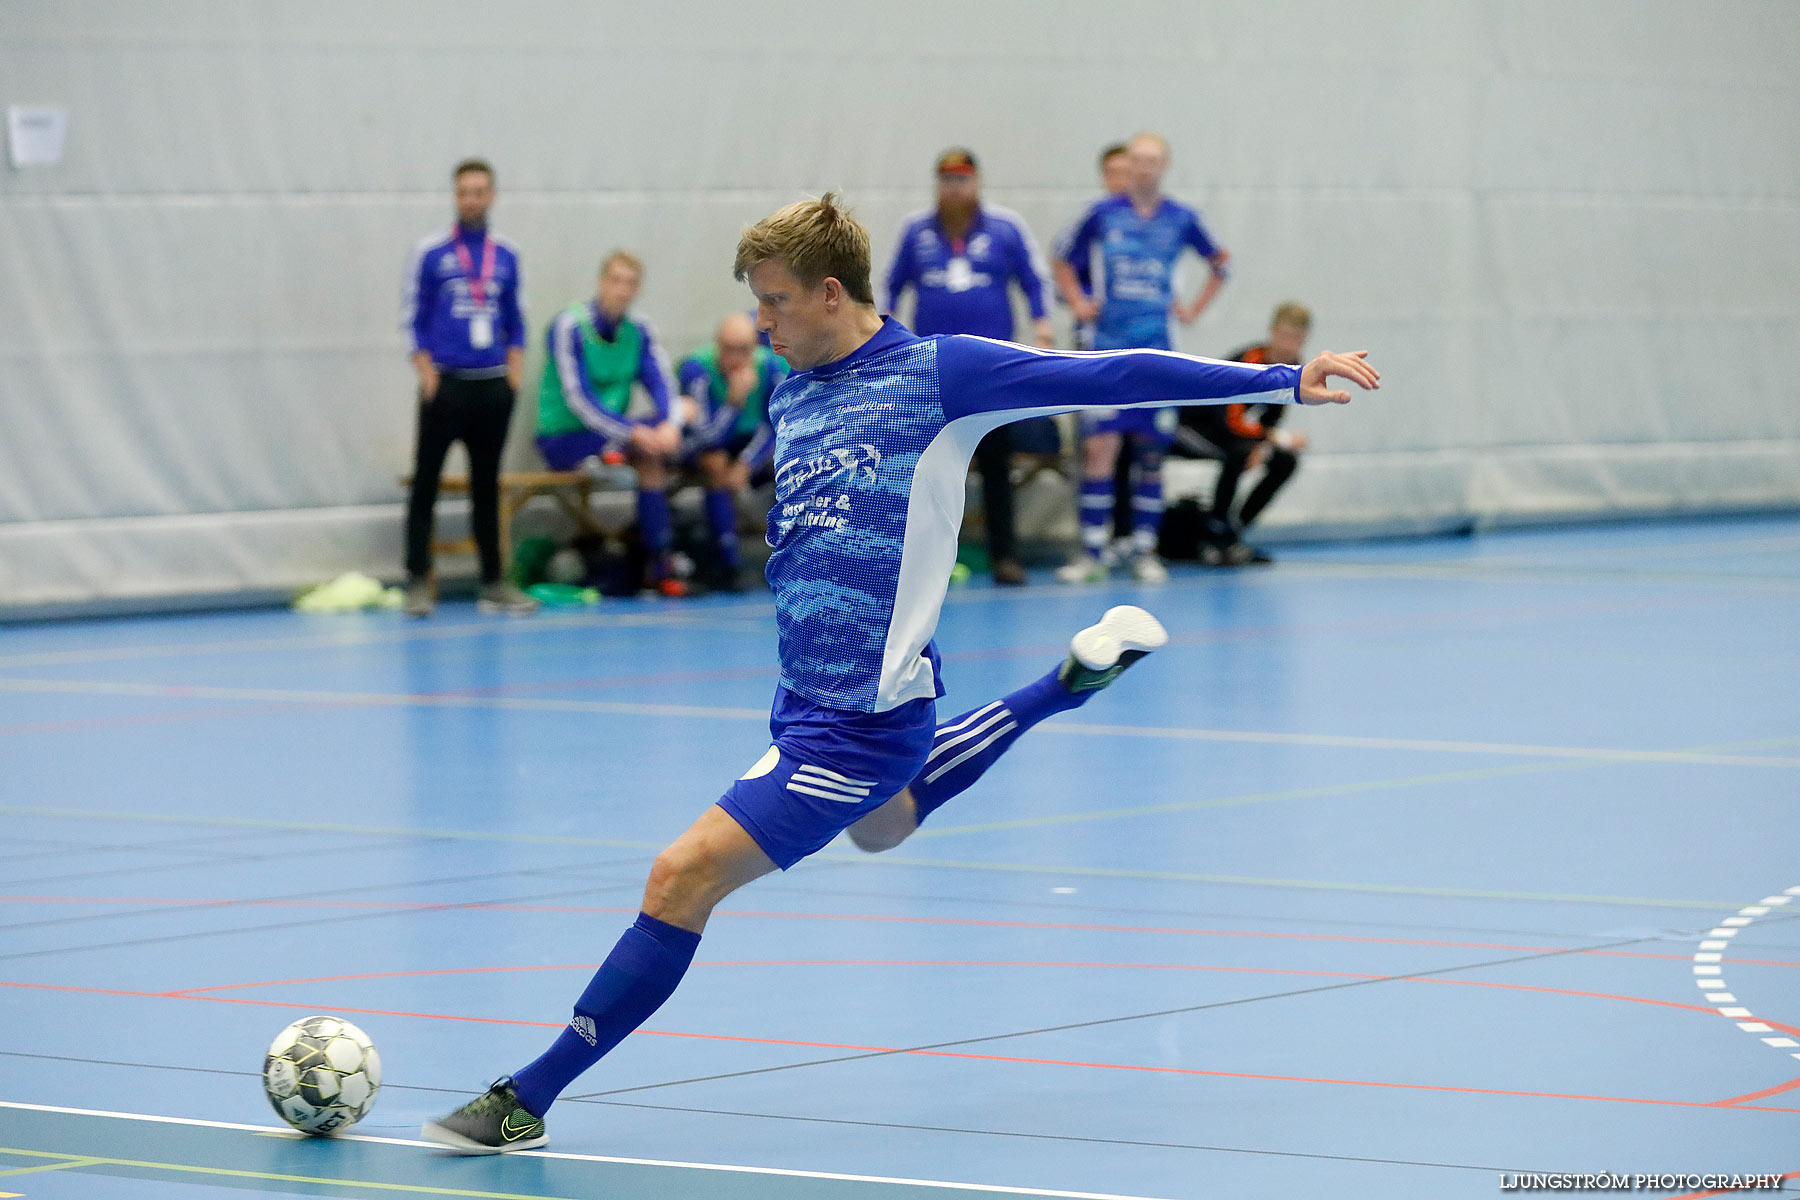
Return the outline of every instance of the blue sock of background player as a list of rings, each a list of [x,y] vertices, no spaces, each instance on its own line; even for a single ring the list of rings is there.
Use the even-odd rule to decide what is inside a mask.
[[[676,989],[692,961],[701,936],[640,913],[576,1001],[572,1021],[545,1053],[510,1077],[519,1103],[540,1118],[569,1084],[650,1017]],[[1068,667],[1059,667],[1025,687],[940,725],[924,768],[911,787],[918,822],[973,784],[1027,730],[1049,716],[1083,705],[1099,687],[1073,692],[1063,682]]]

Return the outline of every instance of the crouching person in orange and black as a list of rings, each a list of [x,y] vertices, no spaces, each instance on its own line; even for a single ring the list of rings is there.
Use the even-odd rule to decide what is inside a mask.
[[[1200,547],[1201,560],[1210,565],[1232,566],[1269,563],[1269,555],[1244,539],[1244,534],[1293,475],[1309,442],[1305,434],[1278,428],[1286,406],[1232,404],[1183,408],[1172,452],[1185,457],[1219,459],[1220,470]],[[1230,359],[1251,364],[1300,364],[1311,318],[1305,306],[1290,302],[1276,308],[1266,341],[1238,350]],[[1264,472],[1241,505],[1236,505],[1236,494],[1243,475],[1260,467]]]
[[[547,334],[547,357],[539,388],[537,443],[548,465],[554,470],[576,470],[593,462],[628,463],[638,476],[637,520],[647,555],[645,587],[672,596],[684,595],[687,586],[670,571],[671,521],[667,490],[672,476],[671,461],[681,445],[681,429],[672,404],[669,362],[648,322],[629,313],[642,284],[643,266],[634,255],[616,250],[603,261],[594,300],[573,305],[557,315]],[[641,385],[650,403],[634,406],[634,385]]]

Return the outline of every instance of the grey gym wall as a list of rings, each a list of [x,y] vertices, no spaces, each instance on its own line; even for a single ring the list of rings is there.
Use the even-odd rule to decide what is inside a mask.
[[[0,603],[290,586],[356,568],[394,575],[400,551],[397,475],[407,468],[413,417],[397,312],[402,266],[416,238],[449,220],[447,168],[464,154],[488,155],[500,172],[495,225],[521,244],[534,341],[526,405],[540,361],[535,340],[556,307],[587,294],[601,253],[630,246],[650,264],[642,305],[677,354],[704,340],[719,314],[746,303],[728,268],[738,228],[798,195],[841,186],[874,231],[879,270],[903,214],[927,202],[934,153],[959,142],[981,154],[989,198],[1022,211],[1045,242],[1093,195],[1098,147],[1147,126],[1173,143],[1169,191],[1198,205],[1236,260],[1236,277],[1181,348],[1218,355],[1257,336],[1274,302],[1300,298],[1317,312],[1314,346],[1374,350],[1389,386],[1347,409],[1297,414],[1317,450],[1270,520],[1319,526],[1800,503],[1800,409],[1787,365],[1799,342],[1800,8],[1784,3],[1318,0],[1143,3],[682,4],[15,0],[0,5],[0,102],[66,104],[72,126],[61,166],[0,170]]]

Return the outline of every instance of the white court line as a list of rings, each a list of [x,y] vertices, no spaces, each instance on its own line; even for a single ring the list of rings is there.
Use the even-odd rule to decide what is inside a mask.
[[[1724,990],[1720,978],[1721,968],[1710,964],[1721,962],[1724,956],[1711,948],[1730,945],[1729,941],[1754,923],[1755,919],[1794,902],[1800,895],[1800,886],[1794,886],[1738,910],[1739,915],[1720,921],[1718,927],[1712,929],[1693,956],[1695,981],[1719,1015],[1734,1021],[1741,1030],[1756,1035],[1773,1034],[1777,1031],[1756,1018],[1753,1012],[1741,1004],[1733,993]],[[1792,1039],[1785,1037],[1759,1037],[1764,1043],[1789,1053],[1792,1058],[1800,1060],[1800,1050]]]
[[[767,721],[768,710],[759,708],[558,699],[527,697],[378,693],[177,685],[115,681],[72,681],[0,677],[0,692],[137,696],[164,699],[209,699],[373,707],[427,707],[685,717]],[[1336,735],[1048,722],[1036,728],[1053,734],[1383,750],[1402,750],[1510,757],[1568,759],[1628,763],[1655,763],[1800,769],[1800,757],[1748,755]]]
[[[768,721],[767,708],[754,708],[571,700],[531,697],[352,692],[176,685],[123,682],[43,680],[0,678],[0,692],[115,695],[176,699],[212,699],[364,707],[425,707],[577,712],[617,715],[684,716]]]
[[[1731,755],[1682,751],[1663,751],[1356,736],[1083,724],[1075,721],[1043,724],[1036,729],[1068,735],[1129,736],[1167,739],[1395,750],[1406,750],[1544,758],[1595,759],[1609,761],[1800,768],[1800,757]]]
[[[749,1166],[535,1151],[514,1151],[513,1156],[596,1163],[669,1168],[873,1184],[907,1186],[979,1193],[1060,1198],[1064,1200],[1157,1200],[1149,1197],[899,1178]],[[1,1101],[0,1108],[239,1131],[293,1135],[294,1131],[286,1127],[267,1126]],[[426,1141],[341,1133],[332,1140],[414,1147],[444,1154],[444,1147]]]
[[[1570,584],[1596,586],[1616,586],[1622,583],[1674,583],[1709,588],[1723,587],[1788,592],[1800,591],[1800,578],[1641,569],[1585,570],[1577,567],[1467,566],[1429,562],[1396,562],[1387,564],[1335,563],[1312,561],[1281,565],[1283,576],[1331,579],[1431,580],[1482,583],[1539,584]]]
[[[692,612],[577,613],[565,615],[538,615],[528,620],[496,619],[450,624],[392,626],[273,637],[34,652],[0,657],[0,669],[58,665],[108,663],[168,657],[183,658],[201,655],[319,649],[368,645],[448,640],[491,634],[514,636],[579,628],[631,628],[647,626],[704,627],[723,617],[761,617],[773,614],[772,602],[731,605]]]

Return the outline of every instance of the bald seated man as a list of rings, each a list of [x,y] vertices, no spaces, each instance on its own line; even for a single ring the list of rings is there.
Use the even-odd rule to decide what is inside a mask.
[[[761,342],[749,315],[734,312],[720,321],[713,344],[691,354],[679,364],[678,379],[686,411],[684,449],[687,465],[701,475],[705,488],[705,510],[716,553],[712,579],[718,590],[739,591],[743,586],[737,527],[737,497],[768,476],[776,439],[767,415],[770,396],[789,371],[786,362]]]

